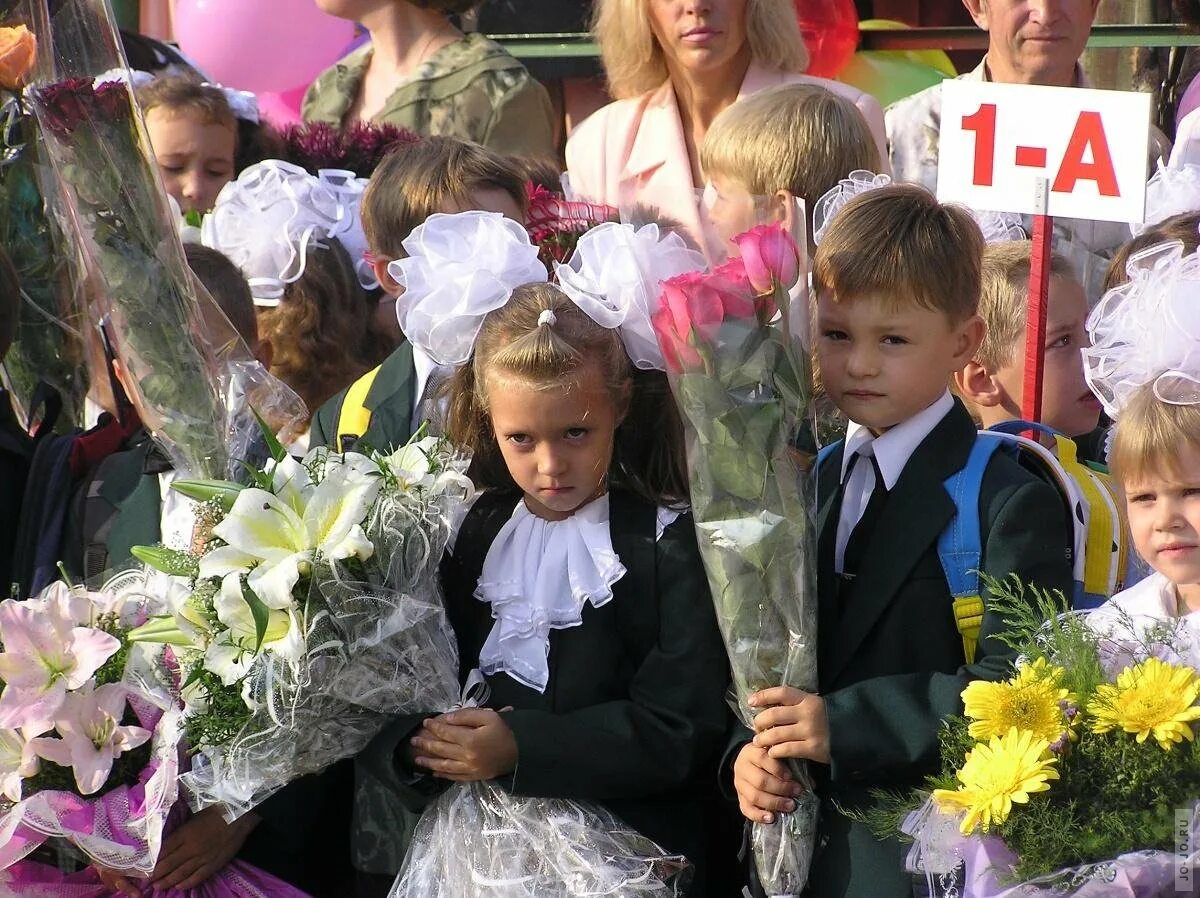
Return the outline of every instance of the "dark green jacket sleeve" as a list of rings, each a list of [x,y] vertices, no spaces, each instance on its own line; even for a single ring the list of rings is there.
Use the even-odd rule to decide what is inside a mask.
[[[1015,654],[995,637],[1006,629],[999,615],[986,607],[976,661],[952,673],[909,673],[868,679],[825,695],[833,780],[883,781],[893,774],[902,779],[916,766],[926,767],[937,760],[940,723],[948,716],[962,713],[961,691],[974,679],[998,680],[1010,675]],[[984,482],[984,520],[991,523],[985,534],[983,572],[1000,580],[1014,573],[1023,582],[1070,594],[1071,570],[1066,552],[1067,532],[1061,500],[1047,484],[1029,481],[1000,489],[989,497]]]
[[[518,743],[518,764],[510,786],[515,794],[567,797],[602,801],[671,791],[689,782],[718,757],[726,734],[724,696],[728,681],[727,665],[710,598],[706,577],[696,548],[692,520],[688,515],[671,526],[658,543],[659,636],[630,683],[628,700],[605,703],[562,715],[533,710],[516,710],[505,715]]]
[[[311,419],[309,447],[325,446],[337,451],[338,447],[334,445],[339,415],[347,392],[343,390],[320,406]]]

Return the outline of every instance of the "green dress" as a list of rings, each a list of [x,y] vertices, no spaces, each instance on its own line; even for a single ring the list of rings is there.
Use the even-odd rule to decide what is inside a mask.
[[[400,84],[371,121],[403,127],[422,135],[452,136],[475,142],[502,154],[556,158],[554,111],[545,88],[531,76],[524,66],[499,45],[481,34],[469,34],[437,51],[410,79]],[[308,90],[301,110],[304,121],[342,124],[357,95],[373,49],[367,43],[322,73]]]

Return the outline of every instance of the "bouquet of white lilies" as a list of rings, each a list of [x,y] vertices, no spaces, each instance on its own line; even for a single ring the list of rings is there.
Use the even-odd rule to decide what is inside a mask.
[[[299,462],[272,441],[273,459],[245,485],[227,481],[180,481],[173,488],[202,504],[192,552],[139,547],[134,554],[168,578],[148,581],[146,587],[165,600],[170,613],[153,619],[130,635],[133,641],[165,644],[164,659],[184,700],[186,738],[194,754],[191,771],[182,777],[196,809],[221,802],[232,819],[290,781],[357,753],[391,716],[430,707],[427,685],[457,675],[456,659],[435,647],[454,644],[438,592],[438,569],[455,510],[464,506],[473,488],[464,474],[466,463],[438,438],[420,437],[391,455],[314,450]]]

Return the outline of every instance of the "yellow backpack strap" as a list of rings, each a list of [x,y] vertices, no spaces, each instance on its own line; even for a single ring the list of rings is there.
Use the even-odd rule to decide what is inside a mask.
[[[342,450],[346,440],[357,440],[365,434],[370,425],[372,413],[365,405],[366,399],[382,366],[378,366],[354,382],[348,390],[339,413],[335,449]]]
[[[1058,459],[1063,468],[1079,488],[1088,506],[1087,527],[1084,555],[1083,588],[1086,595],[1097,596],[1110,596],[1115,586],[1119,564],[1121,537],[1119,519],[1114,515],[1115,505],[1098,475],[1077,459],[1076,444],[1068,438],[1059,435],[1056,439]]]
[[[958,632],[962,638],[966,663],[974,664],[984,613],[984,604],[980,595],[956,597],[953,602],[953,612]]]

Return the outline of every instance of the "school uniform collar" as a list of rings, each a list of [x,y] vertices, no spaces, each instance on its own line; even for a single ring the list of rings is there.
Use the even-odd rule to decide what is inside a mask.
[[[917,414],[875,438],[864,425],[852,421],[848,424],[844,451],[841,458],[840,482],[845,483],[851,462],[862,448],[870,443],[882,476],[884,487],[889,491],[894,488],[910,458],[917,449],[954,406],[953,398],[948,388],[938,400]]]

